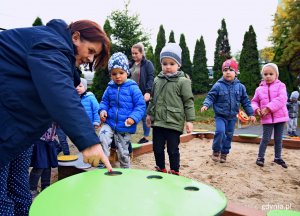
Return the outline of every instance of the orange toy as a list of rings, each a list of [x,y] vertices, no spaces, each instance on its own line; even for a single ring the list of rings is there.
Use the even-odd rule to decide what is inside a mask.
[[[237,116],[240,120],[242,122],[247,122],[249,119],[248,115],[243,111],[241,109],[238,114],[237,115]]]

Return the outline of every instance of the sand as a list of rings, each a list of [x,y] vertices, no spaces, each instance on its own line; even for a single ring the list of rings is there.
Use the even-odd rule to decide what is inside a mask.
[[[180,172],[182,176],[190,178],[194,180],[208,184],[224,192],[228,200],[241,205],[265,211],[283,208],[300,211],[300,150],[283,149],[282,157],[289,166],[287,170],[273,162],[274,152],[273,146],[268,146],[266,154],[264,167],[260,167],[255,164],[259,144],[232,143],[232,148],[230,153],[227,158],[227,162],[223,164],[217,162],[213,162],[210,158],[212,140],[208,139],[200,139],[196,138],[188,142],[180,144],[181,164]],[[132,168],[141,169],[154,170],[155,163],[153,153],[148,153],[135,158],[132,162]],[[167,169],[170,167],[167,162]]]

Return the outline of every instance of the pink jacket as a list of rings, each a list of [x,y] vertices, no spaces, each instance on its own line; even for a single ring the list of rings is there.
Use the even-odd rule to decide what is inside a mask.
[[[264,81],[262,81],[257,89],[256,88],[255,94],[252,100],[251,99],[251,104],[254,111],[256,114],[256,112],[259,107],[261,111],[263,108],[268,107],[269,108],[271,112],[265,116],[261,118],[261,124],[269,124],[282,122],[286,122],[289,120],[287,106],[286,107],[287,99],[287,93],[285,84],[280,81],[281,80],[276,79],[273,83],[269,84],[268,84]]]

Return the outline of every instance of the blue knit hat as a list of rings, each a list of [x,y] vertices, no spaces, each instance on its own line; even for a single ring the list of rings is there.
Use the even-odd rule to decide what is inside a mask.
[[[182,65],[181,58],[181,54],[182,50],[178,44],[174,43],[168,43],[162,50],[160,54],[160,62],[162,62],[162,59],[165,58],[170,58],[177,62],[177,63],[180,67]]]
[[[127,57],[123,53],[119,52],[115,53],[110,57],[110,58],[108,62],[108,70],[110,73],[112,69],[114,69],[118,68],[123,70],[127,72],[128,75],[129,73],[129,65]]]

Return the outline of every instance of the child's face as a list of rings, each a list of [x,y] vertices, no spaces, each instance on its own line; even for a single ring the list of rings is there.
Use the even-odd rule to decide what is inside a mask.
[[[84,93],[85,92],[85,88],[83,84],[81,82],[76,88],[78,94],[80,95]]]
[[[230,68],[224,68],[223,73],[223,78],[228,81],[233,81],[235,78],[236,74],[234,69]]]
[[[161,63],[162,69],[162,70],[164,73],[165,74],[170,73],[168,74],[176,73],[179,69],[180,67],[175,60],[165,57],[167,58],[163,58]]]
[[[270,83],[274,82],[277,77],[277,73],[276,72],[273,68],[274,67],[265,67],[262,73],[262,77],[264,81],[265,79],[266,83]]]
[[[122,84],[123,83],[127,80],[127,72],[120,69],[113,69],[111,72],[111,79],[118,85]]]

